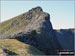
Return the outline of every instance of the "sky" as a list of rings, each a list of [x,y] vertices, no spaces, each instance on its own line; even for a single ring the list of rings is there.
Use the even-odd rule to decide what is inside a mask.
[[[63,29],[74,28],[74,1],[1,1],[1,22],[2,22],[6,20],[10,19],[18,15],[26,12],[32,8],[39,6],[42,7],[43,11],[44,11],[50,14],[50,18],[52,25],[54,29]]]

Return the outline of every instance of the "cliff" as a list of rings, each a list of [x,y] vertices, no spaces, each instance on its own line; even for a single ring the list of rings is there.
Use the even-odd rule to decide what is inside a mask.
[[[47,55],[57,54],[56,50],[62,50],[67,49],[65,50],[69,49],[67,50],[73,50],[73,46],[72,47],[68,47],[70,42],[70,45],[72,45],[74,44],[72,40],[73,40],[74,36],[73,38],[74,35],[70,32],[67,30],[61,30],[60,34],[57,30],[55,30],[53,29],[50,19],[50,15],[48,13],[44,12],[42,8],[38,6],[38,7],[33,8],[27,12],[13,18],[4,22],[0,23],[1,28],[0,31],[0,38],[4,39],[3,40],[8,38],[9,40],[14,39],[15,39],[25,44],[27,44],[33,46],[39,50],[40,51],[46,54]],[[63,44],[63,40],[64,42],[66,44]],[[69,40],[72,39],[71,41]],[[72,35],[69,35],[70,34]],[[9,42],[10,44],[10,41]]]

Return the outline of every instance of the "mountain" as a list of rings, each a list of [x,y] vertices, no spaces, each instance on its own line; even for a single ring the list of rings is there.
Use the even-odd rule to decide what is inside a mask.
[[[62,40],[62,35],[60,34],[59,34],[58,30],[54,30],[52,26],[52,24],[50,20],[50,15],[48,13],[44,12],[42,8],[38,6],[38,7],[33,8],[27,12],[13,18],[4,22],[1,22],[0,25],[1,26],[0,33],[0,39],[4,40],[9,39],[9,43],[8,44],[14,39],[14,40],[16,43],[15,39],[20,42],[24,44],[27,44],[36,48],[41,52],[47,55],[57,54],[56,50],[63,50],[67,48],[69,49],[70,47],[67,46],[68,44],[67,42],[64,46],[64,44],[62,44],[63,38]],[[69,37],[70,39],[67,38],[66,40],[68,40],[69,43],[70,40],[72,36],[73,39],[72,33],[70,38],[67,34],[67,30],[63,30],[65,31],[60,33],[63,33],[64,39],[65,40],[66,37]],[[71,41],[71,42],[73,46],[73,41]],[[4,47],[2,48],[7,48],[5,47]],[[3,46],[2,44],[1,46]],[[66,45],[67,47],[65,47]],[[66,42],[68,41],[65,41]],[[12,43],[11,44],[12,46]]]
[[[56,35],[58,40],[60,44],[64,50],[69,50],[74,51],[74,39],[75,29],[59,29],[61,30],[56,30]]]

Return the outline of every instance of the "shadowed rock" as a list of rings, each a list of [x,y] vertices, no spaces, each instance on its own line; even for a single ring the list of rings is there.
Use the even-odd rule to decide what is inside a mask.
[[[2,34],[1,32],[2,37],[3,37],[7,38],[5,37],[10,38],[14,38],[24,43],[35,46],[37,48],[41,51],[47,54],[47,55],[52,54],[56,54],[56,50],[61,50],[64,48],[60,47],[63,45],[60,45],[59,41],[57,40],[59,40],[57,35],[59,34],[56,34],[56,33],[53,29],[50,19],[50,15],[47,13],[42,11],[44,10],[42,8],[38,6],[38,7],[33,8],[27,12],[15,17],[10,20],[6,21],[7,22],[9,23],[7,24],[3,24],[6,22],[4,22],[1,24],[7,27],[3,27],[3,26],[1,27],[5,29],[1,30]],[[67,37],[65,33],[64,35]],[[62,41],[61,39],[60,41]]]
[[[19,24],[20,24],[24,25],[25,23],[25,28],[24,26],[23,31],[30,32],[32,32],[32,30],[35,30],[36,32],[36,34],[33,34],[29,33],[27,36],[27,32],[25,35],[19,36],[15,39],[17,39],[25,43],[30,44],[36,47],[40,50],[46,53],[47,54],[54,54],[56,49],[62,49],[58,41],[57,41],[55,33],[52,27],[52,25],[50,19],[50,15],[48,13],[44,12],[43,11],[41,7],[35,7],[37,8],[33,8],[26,13],[27,14],[23,14],[20,16],[19,16],[18,20]],[[30,22],[28,23],[20,22],[23,20],[27,20]],[[15,22],[17,21],[15,21],[11,22],[14,24],[13,26],[17,24]],[[16,34],[18,35],[17,32]],[[22,18],[20,17],[22,16]],[[14,19],[16,20],[16,18]],[[22,33],[22,30],[21,31]]]

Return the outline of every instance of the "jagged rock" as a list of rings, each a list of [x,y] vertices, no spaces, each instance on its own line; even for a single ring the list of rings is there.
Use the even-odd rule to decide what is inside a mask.
[[[16,17],[15,16],[11,22],[10,22],[8,27],[6,28],[10,28],[10,29],[6,31],[6,35],[4,36],[9,35],[11,36],[12,35],[18,34],[20,32],[25,32],[23,31],[28,32],[32,32],[30,31],[35,30],[36,31],[36,35],[34,34],[35,35],[31,34],[27,35],[26,33],[26,35],[18,36],[18,37],[17,39],[28,44],[32,44],[33,45],[36,47],[38,44],[40,47],[38,49],[45,52],[47,54],[53,54],[51,52],[53,52],[54,54],[55,50],[60,48],[61,50],[61,47],[56,38],[56,36],[53,30],[52,25],[50,21],[50,15],[48,13],[44,12],[43,11],[41,7],[35,7],[37,8],[33,8],[27,12],[20,15]],[[33,43],[31,43],[30,39],[32,39]],[[20,37],[22,37],[20,40],[19,36]],[[8,38],[10,38],[9,36]],[[50,51],[49,50],[50,48]]]
[[[26,19],[22,19],[20,22],[19,19],[21,18],[21,16],[19,16],[18,20],[19,24],[21,24],[21,22],[22,20],[30,20],[30,22],[28,24],[26,24],[26,26],[24,27],[23,31],[29,32],[28,31],[31,32],[32,30],[35,30],[37,34],[36,35],[35,34],[32,36],[32,34],[29,34],[29,35],[26,34],[26,35],[24,35],[22,37],[20,35],[21,39],[19,39],[19,37],[17,38],[19,40],[26,43],[25,43],[34,45],[36,47],[38,44],[40,47],[39,48],[42,51],[46,52],[46,54],[52,54],[52,53],[47,53],[47,50],[48,52],[52,51],[53,49],[56,50],[56,49],[61,49],[61,47],[56,38],[56,36],[52,27],[52,25],[50,21],[50,15],[47,13],[42,11],[43,11],[41,7],[37,7],[30,10],[25,14],[22,15],[25,16]],[[33,43],[31,43],[30,39],[32,38],[33,41]],[[16,23],[14,21],[12,23]],[[24,23],[22,25],[24,25]],[[34,38],[36,39],[34,40]],[[35,42],[36,44],[34,44]],[[48,51],[50,49],[50,51]],[[13,25],[13,26],[15,26]],[[38,33],[38,32],[40,32]],[[39,33],[41,33],[39,34]],[[23,40],[23,39],[25,39]],[[26,16],[25,15],[26,15]],[[24,17],[23,17],[24,18]],[[15,19],[16,20],[16,19]],[[16,24],[15,24],[16,25]],[[37,41],[37,42],[36,42]],[[53,52],[54,52],[54,51]]]
[[[10,20],[7,21],[5,21],[9,23],[7,24],[6,25],[4,21],[2,24],[3,25],[7,27],[3,27],[3,26],[1,27],[5,29],[1,30],[1,35],[2,37],[6,37],[7,36],[9,38],[14,38],[18,40],[27,44],[33,45],[34,46],[40,50],[41,51],[47,54],[56,54],[56,50],[60,50],[63,49],[60,44],[58,40],[60,39],[57,39],[58,37],[56,33],[53,29],[50,19],[50,15],[42,10],[42,8],[38,6],[39,7],[33,8],[27,12],[15,17]]]

